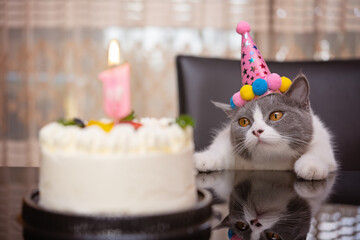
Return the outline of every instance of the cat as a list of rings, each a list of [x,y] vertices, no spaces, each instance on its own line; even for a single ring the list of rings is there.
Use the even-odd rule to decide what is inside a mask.
[[[230,123],[218,132],[210,146],[203,151],[194,154],[195,165],[198,171],[203,172],[230,169],[257,170],[294,170],[298,177],[308,180],[318,180],[326,178],[329,172],[337,170],[337,163],[333,152],[331,136],[321,121],[312,111],[309,98],[310,88],[307,78],[303,74],[299,74],[293,81],[291,86],[284,94],[278,93],[273,93],[248,102],[244,106],[233,109],[227,104],[213,102],[216,106],[222,109],[230,119]]]
[[[239,171],[231,172],[225,171],[218,173],[222,176],[211,176],[213,173],[197,177],[198,184],[203,187],[210,188],[219,196],[217,198],[228,199],[228,213],[214,229],[219,229],[223,228],[230,229],[231,234],[235,234],[239,239],[249,240],[258,239],[267,239],[298,240],[303,239],[305,240],[310,228],[311,219],[317,212],[330,193],[336,178],[334,174],[329,175],[326,180],[318,181],[300,181],[292,172],[246,171]],[[233,190],[223,196],[223,186],[231,186]],[[218,237],[215,239],[223,239],[220,233],[212,232]],[[229,175],[233,175],[233,181],[229,183]]]

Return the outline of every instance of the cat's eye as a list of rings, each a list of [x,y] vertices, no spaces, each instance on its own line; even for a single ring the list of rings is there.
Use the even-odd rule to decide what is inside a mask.
[[[277,234],[273,232],[267,232],[266,235],[268,240],[281,240],[282,238]]]
[[[272,112],[270,115],[269,119],[272,121],[276,121],[280,120],[283,116],[283,112],[279,111],[274,111],[276,112]]]
[[[245,127],[249,125],[250,124],[250,120],[246,118],[240,118],[238,121],[238,122],[241,127]]]
[[[248,229],[249,227],[249,225],[243,222],[240,221],[236,222],[236,224],[237,229],[238,229],[242,231],[244,231]]]

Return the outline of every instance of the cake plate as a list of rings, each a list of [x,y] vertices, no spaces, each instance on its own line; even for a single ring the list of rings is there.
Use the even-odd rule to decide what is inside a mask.
[[[24,239],[49,240],[96,240],[159,240],[189,239],[198,240],[210,239],[211,225],[210,221],[212,216],[211,201],[213,196],[206,190],[198,189],[198,199],[196,203],[192,208],[181,211],[157,215],[135,216],[96,216],[73,214],[54,212],[40,207],[38,203],[39,199],[39,190],[31,191],[23,200],[22,213],[23,222],[24,226],[23,231]]]

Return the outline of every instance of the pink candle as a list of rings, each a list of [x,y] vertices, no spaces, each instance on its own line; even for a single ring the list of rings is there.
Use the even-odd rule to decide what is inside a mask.
[[[104,110],[107,116],[115,120],[119,120],[125,117],[130,114],[132,110],[131,107],[130,82],[130,66],[128,63],[124,63],[120,64],[120,50],[118,42],[116,40],[112,40],[109,46],[108,63],[110,68],[100,73],[98,77],[103,83],[103,102]]]

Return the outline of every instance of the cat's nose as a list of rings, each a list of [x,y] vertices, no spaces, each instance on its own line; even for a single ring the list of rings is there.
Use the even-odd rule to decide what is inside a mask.
[[[255,135],[257,137],[261,136],[259,135],[261,134],[265,131],[261,129],[259,129],[255,131],[252,131],[253,135]]]
[[[260,227],[263,225],[257,220],[259,219],[253,219],[255,220],[251,220],[250,223],[252,225],[257,226],[255,227]]]

